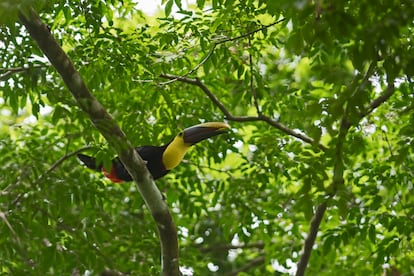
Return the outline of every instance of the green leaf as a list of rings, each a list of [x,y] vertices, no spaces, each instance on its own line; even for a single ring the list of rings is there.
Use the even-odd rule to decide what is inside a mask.
[[[168,0],[165,5],[164,12],[165,10],[165,16],[167,17],[171,14],[173,3],[174,5],[174,0]]]
[[[376,242],[376,234],[375,225],[371,224],[370,223],[368,235],[371,242],[375,244]]]
[[[182,8],[181,0],[174,0],[174,2],[179,9],[180,11]]]
[[[205,4],[205,0],[197,0],[197,2],[196,0],[197,6],[199,9],[203,9]]]
[[[345,219],[347,217],[349,209],[348,208],[346,199],[344,197],[340,197],[337,203],[337,204],[341,218]]]

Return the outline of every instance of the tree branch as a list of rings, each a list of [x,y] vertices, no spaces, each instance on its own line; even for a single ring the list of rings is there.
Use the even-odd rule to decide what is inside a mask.
[[[307,136],[289,128],[275,120],[265,115],[261,114],[257,116],[234,116],[224,105],[213,93],[205,84],[198,79],[194,79],[186,77],[182,77],[168,74],[163,74],[159,76],[167,79],[175,79],[182,82],[197,86],[205,93],[208,97],[221,111],[225,116],[226,119],[231,121],[242,122],[262,121],[272,126],[287,134],[319,148],[321,151],[326,151],[327,149],[323,144],[317,143],[311,138]]]
[[[334,196],[339,186],[343,185],[344,181],[343,177],[344,171],[343,152],[343,148],[345,141],[347,133],[351,126],[350,120],[348,118],[349,114],[349,103],[347,103],[344,112],[341,122],[335,149],[335,153],[333,173],[332,181],[330,185],[331,189],[328,193],[328,199],[327,199],[317,207],[316,211],[312,219],[311,224],[308,235],[305,241],[302,254],[297,266],[296,276],[304,276],[311,254],[313,246],[316,240],[317,234],[319,230],[320,225],[324,215],[327,208],[327,204],[328,200]]]
[[[307,267],[309,261],[313,246],[315,242],[320,225],[325,213],[325,212],[327,208],[327,201],[325,201],[318,206],[314,215],[312,219],[311,224],[308,235],[305,241],[302,255],[301,256],[300,260],[297,266],[296,276],[303,276]]]
[[[377,98],[372,101],[369,105],[365,111],[360,114],[361,118],[362,118],[370,114],[371,113],[382,104],[386,102],[395,92],[395,88],[394,83],[390,82],[391,83],[388,83],[387,87],[383,93]]]
[[[120,159],[137,185],[138,189],[151,213],[157,225],[161,245],[162,257],[162,271],[164,275],[180,275],[178,260],[178,248],[177,231],[168,208],[161,195],[143,161],[133,147],[117,124],[100,103],[90,92],[82,78],[67,55],[53,37],[48,28],[41,20],[35,11],[32,9],[25,14],[20,13],[19,18],[39,47],[59,73],[81,109],[88,114],[91,120],[94,125],[106,139],[109,145],[115,149]]]

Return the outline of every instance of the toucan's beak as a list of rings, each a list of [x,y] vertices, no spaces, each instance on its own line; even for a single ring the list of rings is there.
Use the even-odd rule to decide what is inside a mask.
[[[224,123],[218,122],[209,122],[201,124],[200,124],[187,128],[183,131],[183,136],[184,142],[193,145],[201,141],[214,136],[227,132],[230,128],[230,126]]]

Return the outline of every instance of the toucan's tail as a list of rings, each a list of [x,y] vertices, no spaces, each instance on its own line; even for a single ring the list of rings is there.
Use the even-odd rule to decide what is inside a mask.
[[[102,169],[102,164],[98,164],[96,163],[96,159],[92,157],[82,154],[77,154],[77,157],[89,168],[93,170],[98,171],[100,172]]]

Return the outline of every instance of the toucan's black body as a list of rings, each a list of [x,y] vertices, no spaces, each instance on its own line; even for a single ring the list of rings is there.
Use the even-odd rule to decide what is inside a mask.
[[[164,176],[169,172],[164,166],[161,161],[163,153],[167,145],[163,146],[145,146],[137,147],[136,150],[144,161],[146,161],[148,170],[149,170],[155,180]],[[118,157],[112,160],[112,165],[111,170],[109,173],[105,171],[104,172],[107,177],[114,182],[132,181],[132,178],[127,171],[121,162]],[[96,164],[95,158],[82,154],[78,154],[78,158],[89,168],[99,172],[105,170],[102,164]],[[115,173],[115,175],[111,175],[111,173]],[[117,181],[118,178],[121,181]]]
[[[207,123],[201,124],[188,128],[181,132],[171,141],[165,145],[161,146],[145,146],[137,147],[136,150],[145,162],[147,167],[154,179],[158,179],[166,175],[169,171],[180,163],[189,147],[201,141],[225,132],[229,129],[228,124],[211,122]],[[97,164],[95,158],[82,154],[78,154],[78,157],[87,167],[96,171],[102,171],[107,178],[116,183],[127,181],[132,181],[132,178],[118,158],[113,159],[111,168],[109,172],[104,168],[102,164]]]

